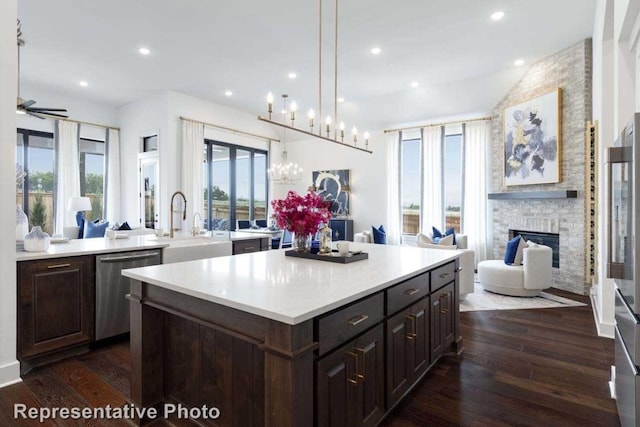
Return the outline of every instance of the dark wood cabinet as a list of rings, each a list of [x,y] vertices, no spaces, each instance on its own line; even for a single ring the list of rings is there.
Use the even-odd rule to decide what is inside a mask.
[[[432,293],[430,297],[430,326],[431,362],[435,361],[438,357],[450,347],[454,340],[455,318],[456,308],[455,283],[452,282],[447,285]]]
[[[241,240],[237,240],[232,242],[232,253],[233,255],[263,251],[270,249],[270,238],[257,238],[255,239]]]
[[[334,242],[344,240],[353,241],[354,236],[353,225],[353,220],[345,219],[330,219],[329,225],[332,230],[332,239]]]
[[[374,426],[379,422],[385,412],[383,391],[384,387],[384,340],[383,325],[379,324],[368,332],[331,353],[317,362],[317,398],[316,413],[318,426]]]
[[[387,320],[386,346],[387,352],[387,402],[388,408],[394,405],[421,376],[427,369],[430,363],[429,352],[430,343],[429,338],[429,298],[424,298]]]
[[[94,262],[92,256],[77,256],[79,257],[57,258],[34,261],[18,262],[18,357],[22,360],[29,359],[73,346],[91,342],[93,337],[94,313]]]

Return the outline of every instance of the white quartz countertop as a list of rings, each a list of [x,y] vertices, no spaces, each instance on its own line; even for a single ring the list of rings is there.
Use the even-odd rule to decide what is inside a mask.
[[[362,249],[369,254],[369,259],[346,264],[290,257],[285,257],[284,250],[275,250],[225,257],[123,270],[125,276],[187,295],[202,299],[289,324],[298,324],[404,280],[410,277],[457,258],[461,251],[418,248],[414,247],[352,243],[352,250]]]
[[[105,238],[73,239],[63,243],[52,243],[47,251],[41,252],[36,252],[16,251],[16,257],[17,261],[21,261],[45,259],[106,253],[122,252],[129,251],[149,249],[164,248],[175,242],[187,242],[187,240],[192,238],[190,234],[182,233],[184,234],[177,234],[173,240],[167,236],[159,238],[154,235],[148,235],[128,236],[127,238],[109,239]],[[223,233],[211,235],[211,233],[198,236],[198,238],[218,240],[225,241],[229,240],[234,241],[264,238],[271,238],[270,234],[265,234],[238,232],[223,232]]]
[[[23,261],[85,255],[107,253],[121,252],[138,250],[162,248],[168,246],[168,242],[160,242],[148,240],[147,236],[132,236],[128,238],[116,239],[111,240],[106,238],[72,239],[65,243],[52,243],[47,251],[41,252],[32,252],[20,251],[16,252],[16,257],[17,261]]]

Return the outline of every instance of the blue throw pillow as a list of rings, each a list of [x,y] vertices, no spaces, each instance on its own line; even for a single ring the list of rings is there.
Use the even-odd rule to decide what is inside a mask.
[[[504,260],[505,264],[510,265],[514,263],[518,247],[520,242],[521,236],[519,235],[508,241],[505,254]]]
[[[372,234],[374,242],[374,243],[379,244],[385,244],[387,243],[386,236],[386,232],[382,224],[379,228],[372,226]]]
[[[84,238],[91,238],[104,237],[105,232],[109,225],[109,221],[98,224],[93,223],[95,222],[85,220],[84,229]]]
[[[432,231],[433,239],[434,243],[438,243],[440,239],[449,235],[453,235],[453,241],[452,245],[456,245],[455,231],[453,227],[448,229],[443,233],[437,228],[432,226]]]

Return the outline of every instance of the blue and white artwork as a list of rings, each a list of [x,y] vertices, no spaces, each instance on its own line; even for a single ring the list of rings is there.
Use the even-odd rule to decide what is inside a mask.
[[[333,218],[347,218],[350,212],[349,200],[350,188],[350,170],[326,170],[322,171],[312,171],[312,180],[316,193],[321,196],[324,200],[331,201],[330,211]]]
[[[504,114],[504,182],[506,186],[556,183],[561,181],[560,169],[561,159],[561,88],[552,91],[505,109]]]

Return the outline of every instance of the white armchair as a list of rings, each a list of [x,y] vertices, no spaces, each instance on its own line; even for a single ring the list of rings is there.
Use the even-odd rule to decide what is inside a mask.
[[[542,290],[551,287],[552,273],[552,248],[542,245],[537,245],[523,249],[523,265],[508,265],[502,260],[488,260],[478,263],[478,278],[480,283],[485,290],[505,295],[530,297],[539,295]]]

